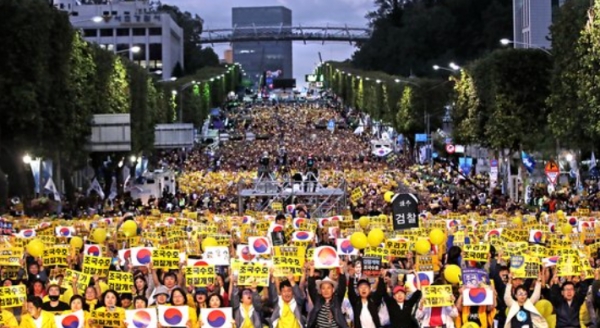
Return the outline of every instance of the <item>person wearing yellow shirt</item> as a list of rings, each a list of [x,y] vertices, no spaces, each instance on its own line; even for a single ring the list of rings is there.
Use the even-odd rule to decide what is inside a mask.
[[[102,312],[119,313],[119,315],[122,319],[121,323],[120,328],[126,328],[125,321],[125,310],[121,307],[117,306],[121,303],[120,302],[118,294],[113,290],[107,290],[102,297],[102,304],[105,306],[95,309],[96,312]],[[92,319],[91,327],[102,328],[100,325],[93,323],[94,320]]]
[[[21,321],[20,328],[56,328],[55,319],[53,314],[46,312],[42,310],[42,305],[43,303],[41,298],[33,296],[28,296],[26,305],[27,313],[23,316]]]
[[[0,323],[0,328],[18,328],[19,324],[13,313],[4,309],[3,308],[1,312],[2,314],[3,322],[5,323],[1,324]]]
[[[182,288],[176,287],[171,292],[171,301],[170,303],[174,306],[187,306],[189,315],[189,320],[186,325],[188,327],[198,327],[198,319],[197,314],[194,308],[187,305],[187,297],[185,292]]]
[[[69,305],[70,303],[70,310],[68,310],[63,313],[64,315],[77,312],[78,311],[83,311],[84,321],[83,328],[91,328],[90,321],[90,314],[88,310],[88,308],[82,296],[78,295],[74,295],[71,299]]]
[[[239,328],[262,328],[262,317],[261,313],[262,309],[262,301],[260,296],[257,292],[257,287],[255,282],[251,288],[243,288],[240,294],[237,285],[237,279],[232,272],[231,277],[232,284],[230,285],[231,305],[235,322],[235,326]]]
[[[287,281],[279,282],[279,278],[274,278],[275,284],[273,281],[273,277],[269,285],[269,299],[272,303],[273,309],[273,313],[271,317],[271,328],[300,328],[305,326],[305,321],[302,315],[302,309],[306,300],[306,299],[296,282],[293,274],[288,274]]]

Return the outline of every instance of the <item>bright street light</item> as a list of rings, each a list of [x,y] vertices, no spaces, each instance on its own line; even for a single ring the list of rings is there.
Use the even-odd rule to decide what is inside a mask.
[[[378,79],[377,78],[376,83],[380,84],[378,83],[381,83],[381,81],[382,80]]]
[[[30,164],[32,160],[31,156],[29,154],[25,154],[27,155],[23,156],[23,162],[26,164]]]
[[[130,160],[133,164],[134,163],[137,161],[137,157],[134,155],[133,154],[130,158]]]
[[[449,62],[449,67],[443,67],[438,65],[434,65],[432,66],[434,70],[443,70],[448,71],[454,73],[460,70],[460,66],[456,65],[455,63],[451,62],[450,64]]]
[[[136,54],[134,53],[139,53],[141,51],[141,47],[137,46],[133,46],[133,47],[126,49],[121,50],[114,52],[117,54],[126,52],[130,52]]]
[[[177,90],[172,90],[172,95],[175,95],[173,96],[177,95],[178,91],[177,93]]]
[[[568,153],[567,155],[566,153],[565,159],[569,162],[571,162],[573,160],[574,156],[570,153]]]
[[[103,17],[99,16],[94,16],[91,20],[95,23],[99,23],[103,21]]]
[[[500,43],[505,46],[510,45],[508,44],[522,45],[526,47],[524,48],[533,48],[538,49],[542,51],[551,56],[552,56],[552,53],[547,49],[539,45],[528,43],[516,41],[505,38],[504,38],[500,40]]]

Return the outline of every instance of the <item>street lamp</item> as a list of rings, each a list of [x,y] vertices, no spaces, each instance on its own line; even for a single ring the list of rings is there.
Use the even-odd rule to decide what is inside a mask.
[[[183,91],[194,85],[199,85],[200,83],[194,80],[183,85],[181,87],[179,90],[180,95],[179,96],[179,109],[178,113],[179,117],[179,122],[183,124],[183,95],[184,95]],[[175,90],[173,90],[173,95],[177,95],[178,92]],[[220,80],[220,76],[216,78]]]
[[[571,162],[574,158],[573,154],[569,153],[567,153],[565,157],[565,159],[568,161],[566,162]]]
[[[400,79],[396,78],[398,79],[393,80],[397,83],[403,83],[410,84],[415,86],[420,87],[420,85],[414,82],[406,80]]]
[[[456,65],[456,64],[452,62],[448,65],[451,67],[444,67],[437,65],[433,65],[433,69],[437,71],[438,70],[443,70],[448,71],[452,73],[456,73],[459,69],[460,71],[460,66]]]
[[[28,165],[29,164],[31,163],[32,159],[30,155],[28,154],[26,154],[22,159],[24,163]]]
[[[534,48],[542,51],[551,56],[552,56],[552,53],[547,49],[539,45],[528,43],[516,41],[505,38],[504,38],[500,40],[500,43],[505,46],[510,45],[508,44],[522,45],[526,47],[527,48]]]
[[[133,47],[126,49],[120,50],[115,52],[115,54],[123,53],[125,52],[138,53],[141,51],[141,47],[137,46],[133,46]]]
[[[80,20],[72,21],[71,20],[71,24],[81,23],[85,22],[89,22],[90,21],[94,23],[99,23],[103,21],[104,20],[103,17],[99,16],[93,16],[95,17]]]

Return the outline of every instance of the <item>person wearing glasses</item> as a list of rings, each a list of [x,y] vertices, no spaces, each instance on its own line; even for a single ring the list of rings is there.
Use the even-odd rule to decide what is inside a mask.
[[[559,287],[559,277],[555,274],[552,280],[552,284],[550,296],[550,300],[556,312],[556,327],[567,328],[577,328],[581,326],[580,321],[580,310],[585,301],[589,287],[591,283],[592,279],[586,279],[585,272],[581,271],[581,281],[577,289],[572,281],[566,281]]]
[[[539,312],[533,304],[539,300],[542,286],[542,277],[541,273],[536,282],[532,296],[528,298],[528,290],[524,285],[520,285],[515,288],[515,292],[516,300],[514,299],[510,288],[506,288],[504,296],[504,300],[508,309],[508,313],[506,317],[504,328],[548,328],[548,324],[546,320]],[[511,273],[509,276],[509,285],[512,283],[513,277]]]

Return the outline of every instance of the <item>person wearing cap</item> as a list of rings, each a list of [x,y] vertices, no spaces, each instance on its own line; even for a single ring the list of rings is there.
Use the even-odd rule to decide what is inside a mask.
[[[375,292],[371,294],[371,285],[368,279],[360,279],[357,283],[358,295],[353,287],[348,289],[348,297],[353,308],[354,316],[354,328],[380,328],[382,327],[378,313],[385,290],[385,285],[383,277],[377,277],[377,288]]]
[[[168,305],[169,291],[165,286],[160,286],[155,289],[154,296],[154,300],[150,299],[150,303],[156,303],[156,306],[161,305]]]
[[[308,281],[308,289],[310,298],[314,306],[308,316],[307,328],[349,328],[341,308],[346,292],[347,286],[347,281],[344,268],[344,274],[340,274],[337,282],[328,277],[317,281],[314,277],[315,270],[313,261],[309,262],[310,271]],[[342,267],[345,268],[346,264],[342,262]]]
[[[419,324],[416,319],[414,313],[414,308],[421,298],[421,291],[417,289],[407,301],[406,296],[406,289],[402,286],[394,286],[392,296],[386,293],[385,292],[383,300],[387,306],[391,327],[412,328],[418,328]],[[417,288],[420,288],[418,277],[417,278]]]
[[[296,283],[293,273],[287,274],[287,280],[279,283],[279,278],[273,277],[269,285],[269,298],[272,303],[273,311],[270,328],[301,328],[305,326],[305,321],[302,315],[302,308],[307,298]],[[277,290],[277,284],[279,287],[279,294]],[[275,283],[272,282],[274,278]]]

